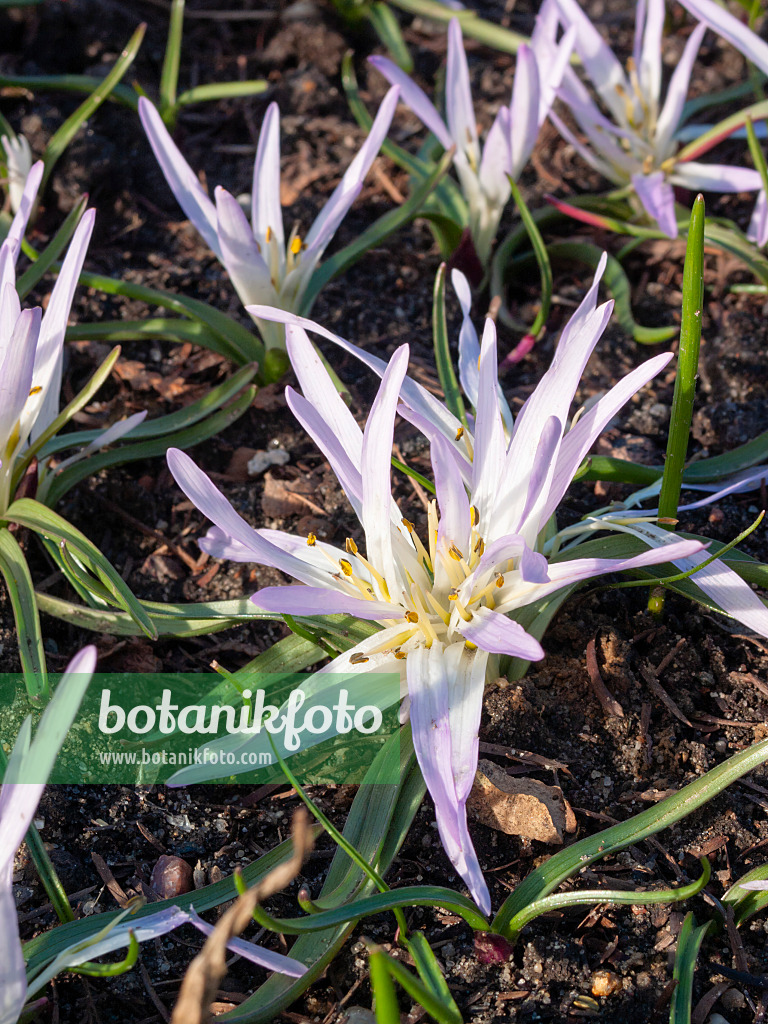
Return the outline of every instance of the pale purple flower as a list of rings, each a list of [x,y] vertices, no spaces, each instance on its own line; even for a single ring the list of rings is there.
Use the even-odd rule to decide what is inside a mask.
[[[514,84],[510,103],[499,110],[481,149],[470,88],[469,71],[459,19],[452,19],[449,24],[445,98],[446,115],[444,120],[425,93],[392,61],[379,55],[368,59],[392,84],[399,87],[401,99],[414,111],[447,151],[455,146],[454,165],[468,208],[469,229],[478,255],[483,263],[487,262],[502,213],[510,197],[509,175],[516,181],[526,164],[554,98],[573,46],[574,33],[570,32],[558,43],[556,39],[558,24],[556,10],[545,5],[538,19],[529,45],[523,44],[518,51]]]
[[[5,135],[0,139],[5,152],[7,175],[7,181],[6,185],[11,209],[14,214],[19,209],[26,182],[32,166],[32,152],[28,141],[23,134],[9,136]]]
[[[594,90],[594,97],[572,67],[566,68],[558,94],[587,138],[582,143],[554,111],[549,115],[562,135],[593,168],[614,184],[632,187],[643,209],[668,237],[677,237],[674,185],[696,191],[734,192],[757,191],[761,186],[760,174],[751,168],[676,160],[679,145],[676,135],[680,122],[696,57],[707,26],[703,21],[691,32],[662,99],[662,45],[665,14],[664,0],[641,0],[637,3],[633,54],[625,70],[576,0],[545,0],[557,5],[563,26],[576,29],[575,49]],[[703,5],[720,10],[711,0],[684,2],[697,15]],[[746,54],[750,44],[732,40]]]
[[[95,211],[86,211],[74,233],[45,312],[38,307],[22,310],[16,289],[16,263],[21,250],[21,244],[43,174],[43,162],[37,162],[30,170],[9,233],[0,247],[0,513],[6,509],[11,499],[11,483],[16,460],[53,422],[59,413],[64,338],[74,294],[94,225]],[[72,457],[72,461],[115,441],[136,425],[147,413],[141,413],[111,427],[84,451]],[[41,487],[44,491],[47,466],[43,463],[39,468]]]
[[[178,485],[215,525],[200,546],[214,556],[271,565],[303,585],[262,588],[252,599],[264,610],[293,615],[344,613],[380,623],[381,629],[315,675],[315,686],[324,673],[397,672],[407,695],[417,757],[435,805],[437,825],[447,853],[483,911],[490,912],[490,898],[467,830],[466,804],[477,764],[479,727],[485,683],[496,674],[499,654],[535,661],[544,656],[539,643],[508,614],[563,588],[602,574],[693,554],[703,545],[685,540],[663,554],[651,550],[629,559],[588,558],[549,564],[540,549],[541,535],[587,451],[616,410],[668,361],[669,355],[656,357],[629,375],[565,434],[569,407],[585,365],[610,316],[612,303],[596,307],[597,282],[563,332],[552,366],[519,415],[510,439],[498,393],[495,325],[488,319],[478,351],[474,431],[462,426],[436,399],[407,377],[408,346],[402,346],[387,365],[343,343],[380,372],[383,379],[363,432],[339,395],[302,326],[341,341],[315,324],[282,311],[261,307],[255,312],[287,324],[288,352],[304,395],[286,389],[287,403],[329,461],[361,523],[365,537],[365,554],[350,537],[345,548],[272,530],[253,530],[235,511],[207,476],[181,451],[170,449],[167,460]],[[429,505],[425,538],[403,517],[391,495],[390,463],[397,407],[428,435],[437,497]]]
[[[397,103],[398,89],[391,89],[384,98],[365,142],[348,168],[339,184],[305,236],[294,227],[286,242],[280,198],[280,112],[276,102],[268,107],[261,130],[254,166],[250,225],[237,200],[220,186],[215,189],[215,202],[209,198],[172,139],[154,106],[144,98],[139,99],[139,111],[146,134],[165,177],[180,206],[227,271],[243,304],[264,303],[302,313],[305,292],[327,246],[361,190],[365,178],[386,136]],[[256,321],[267,348],[284,348],[284,331],[269,323]]]
[[[15,1024],[27,998],[27,982],[12,886],[13,867],[15,855],[31,824],[45,786],[44,782],[28,782],[24,779],[47,779],[69,730],[96,666],[96,649],[91,646],[85,648],[71,661],[37,727],[35,738],[31,739],[31,717],[25,719],[11,753],[0,790],[0,1024]]]
[[[768,880],[754,880],[752,881],[737,883],[740,888],[756,891],[768,890]]]

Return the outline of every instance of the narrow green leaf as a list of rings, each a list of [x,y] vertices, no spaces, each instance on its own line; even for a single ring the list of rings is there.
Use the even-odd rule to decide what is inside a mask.
[[[42,195],[53,168],[61,155],[85,122],[91,117],[120,81],[133,62],[140,47],[146,30],[146,24],[142,23],[135,31],[112,69],[96,86],[84,102],[70,115],[49,140],[44,155],[44,171],[39,193]]]
[[[381,952],[386,957],[385,964],[390,975],[408,994],[440,1024],[463,1024],[463,1019],[452,997],[449,1003],[444,1003],[419,981],[408,969],[393,958]]]
[[[580,841],[555,855],[529,875],[507,899],[493,922],[493,930],[508,937],[517,934],[516,920],[531,903],[548,895],[565,880],[597,860],[641,841],[682,819],[702,806],[740,777],[768,760],[768,740],[764,740],[735,755],[665,800],[628,820]]]
[[[768,195],[768,167],[765,156],[759,143],[751,118],[747,118],[745,123],[746,127],[748,143],[753,162],[760,175],[764,192]]]
[[[511,937],[515,938],[525,926],[537,917],[548,912],[583,905],[597,905],[606,904],[643,906],[663,903],[682,902],[698,894],[708,882],[711,874],[711,868],[707,858],[701,858],[702,874],[698,880],[675,889],[665,889],[645,891],[635,891],[600,889],[592,890],[580,890],[550,895],[534,901],[516,915]]]
[[[432,323],[435,360],[441,385],[445,396],[446,405],[450,412],[467,427],[466,413],[460,387],[454,370],[447,328],[445,300],[446,263],[442,263],[437,272],[433,292]]]
[[[248,80],[219,83],[208,83],[191,88],[181,93],[177,100],[177,109],[199,103],[215,101],[222,99],[241,98],[263,94],[269,87],[269,82],[265,80]]]
[[[8,529],[3,527],[0,531],[0,570],[5,580],[16,626],[20,658],[26,688],[30,699],[37,700],[47,697],[49,692],[44,647],[38,612],[35,601],[34,587],[25,557],[17,541]]]
[[[666,455],[659,499],[659,518],[676,519],[691,427],[699,353],[703,307],[703,261],[705,208],[703,196],[699,195],[694,202],[690,221],[683,274],[682,299],[682,314],[677,366]]]
[[[185,0],[172,0],[171,4],[168,33],[159,86],[159,112],[167,126],[172,127],[175,119],[175,115],[183,31]]]
[[[407,46],[403,38],[399,23],[389,5],[378,0],[370,4],[368,15],[371,23],[379,38],[390,54],[395,63],[409,75],[413,72],[414,64]]]
[[[706,241],[735,256],[742,261],[745,265],[763,285],[768,285],[768,260],[762,252],[734,227],[730,227],[708,220],[705,229],[705,237]],[[735,286],[731,289],[740,291],[749,290],[752,286]]]
[[[530,333],[536,338],[545,325],[549,313],[553,288],[553,278],[549,254],[535,220],[523,198],[516,182],[508,175],[513,198],[518,210],[536,258],[540,273],[541,287],[541,305],[534,322],[530,329]]]
[[[696,962],[702,941],[712,925],[712,920],[698,927],[693,913],[689,912],[685,918],[678,938],[672,979],[676,982],[670,1006],[670,1024],[691,1024],[693,984]]]
[[[83,389],[67,405],[25,452],[14,468],[11,490],[13,494],[32,461],[42,449],[74,415],[87,405],[109,376],[120,354],[120,348],[116,346],[99,366]],[[94,431],[94,436],[99,432]]]
[[[377,1024],[400,1024],[400,1014],[394,985],[386,964],[387,958],[385,952],[371,950],[369,958],[369,967],[371,987],[375,1005],[375,1015]]]
[[[33,821],[26,833],[26,844],[35,866],[38,875],[48,896],[49,900],[61,923],[74,922],[74,914],[65,891],[37,828]]]
[[[19,88],[33,92],[45,90],[91,94],[102,79],[89,75],[40,75],[36,76],[0,75],[0,88]],[[108,99],[119,103],[137,112],[139,95],[133,88],[119,84],[112,89]]]
[[[603,281],[615,301],[615,314],[624,330],[638,342],[644,344],[659,344],[672,338],[678,333],[675,326],[655,328],[644,327],[636,322],[632,314],[630,298],[631,292],[630,284],[621,264],[609,254]],[[563,259],[574,260],[584,263],[592,268],[596,268],[603,251],[600,247],[587,243],[564,242],[551,244],[547,247],[551,260]]]
[[[110,592],[115,603],[134,617],[144,633],[151,638],[156,638],[156,630],[143,608],[111,564],[88,538],[54,511],[31,498],[22,498],[13,502],[3,517],[8,521],[17,523],[58,542],[64,541],[78,556],[85,565]]]
[[[50,483],[45,490],[40,490],[40,498],[46,505],[55,506],[64,494],[83,479],[105,468],[164,455],[169,447],[189,448],[222,431],[241,416],[251,406],[256,388],[247,388],[234,402],[203,420],[178,432],[139,442],[120,445],[92,455],[69,466],[60,473],[48,478]]]
[[[219,342],[218,336],[201,322],[178,318],[151,318],[142,320],[125,320],[90,323],[79,323],[66,329],[66,341],[91,340],[105,340],[109,342],[132,342],[149,338],[167,340],[178,343],[188,342],[217,351]]]
[[[390,0],[394,5],[411,14],[442,23],[446,23],[454,18],[458,18],[463,34],[502,52],[516,54],[520,45],[529,41],[527,37],[479,17],[472,9],[457,9],[449,7],[438,0]]]
[[[92,962],[85,962],[76,967],[66,967],[67,972],[90,977],[105,978],[117,977],[131,970],[138,960],[140,949],[140,945],[133,932],[131,932],[127,954],[124,959],[116,963],[99,964]]]
[[[59,257],[71,238],[87,207],[88,197],[84,195],[75,205],[45,249],[19,278],[16,283],[16,289],[20,299],[24,299]]]
[[[460,1012],[454,1000],[436,957],[423,932],[416,931],[409,934],[408,939],[401,938],[413,958],[417,971],[422,982],[425,986],[442,1005],[449,1008],[454,1015],[460,1018]]]
[[[768,101],[762,100],[727,117],[716,124],[708,131],[681,149],[676,156],[676,163],[681,164],[698,158],[746,124],[747,120],[757,121],[764,120],[768,114]]]
[[[444,154],[431,174],[416,186],[406,200],[398,207],[381,216],[352,242],[323,262],[311,277],[301,305],[302,315],[308,315],[317,296],[329,281],[347,269],[369,250],[380,245],[386,238],[418,215],[426,199],[451,166],[453,154],[449,152]]]

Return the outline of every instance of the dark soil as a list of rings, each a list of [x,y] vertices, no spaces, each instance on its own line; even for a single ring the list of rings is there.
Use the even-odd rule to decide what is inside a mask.
[[[734,624],[670,595],[661,622],[648,616],[646,590],[583,590],[566,603],[544,640],[547,657],[520,682],[489,689],[481,732],[486,754],[506,767],[561,786],[576,815],[578,839],[645,808],[768,733],[768,646]],[[255,5],[189,0],[181,84],[265,76],[271,88],[261,97],[192,108],[181,116],[175,137],[193,168],[237,194],[248,189],[259,124],[269,101],[282,107],[284,221],[309,225],[363,138],[348,110],[338,74],[341,56],[351,45],[370,110],[383,93],[382,81],[364,69],[376,39],[341,22],[329,6],[267,4],[249,20],[213,19],[212,12]],[[685,905],[558,912],[530,925],[507,961],[488,966],[475,949],[471,932],[448,915],[413,909],[408,923],[427,930],[466,1021],[570,1021],[585,1016],[629,1024],[667,1019],[674,944],[687,908],[704,918],[709,904],[701,897]],[[116,909],[90,857],[99,853],[127,893],[142,889],[160,853],[180,855],[212,882],[287,838],[295,795],[237,787],[154,788],[56,787],[41,802],[42,835],[79,915]],[[174,203],[134,115],[107,103],[65,153],[52,179],[39,225],[40,239],[55,228],[83,190],[99,213],[87,268],[204,299],[247,323],[227,278]],[[68,494],[58,510],[93,539],[140,598],[169,602],[230,598],[282,580],[273,569],[209,561],[192,570],[206,523],[176,489],[162,459],[98,474]],[[331,472],[285,407],[281,385],[268,387],[238,423],[192,452],[249,522],[337,540],[360,532]],[[728,293],[746,273],[719,252],[707,253],[703,352],[691,451],[716,455],[768,428],[768,335],[762,298]],[[407,340],[417,378],[439,392],[431,351],[431,290],[440,255],[425,224],[419,220],[325,289],[312,314],[326,326],[385,357]],[[16,73],[104,73],[140,20],[148,21],[148,35],[131,73],[152,94],[160,77],[168,5],[161,0],[49,0],[40,7],[0,15],[7,50],[1,70]],[[585,872],[587,883],[623,887],[678,884],[699,875],[698,855],[710,857],[714,898],[765,857],[768,844],[768,771],[756,771],[681,824]],[[165,1020],[200,937],[189,929],[142,949],[142,969],[108,981],[62,976],[53,988],[53,1021],[145,1022]],[[114,375],[79,420],[97,426],[143,408],[163,415],[197,398],[233,369],[211,353],[156,342],[126,342]],[[285,634],[284,626],[256,622],[206,638],[157,641],[97,636],[101,671],[207,671],[214,658],[233,671]],[[352,1006],[371,1006],[361,934],[390,946],[394,939],[392,918],[381,916],[360,928],[321,980],[284,1016],[287,1020],[335,1022]],[[656,464],[663,460],[674,371],[668,371],[632,400],[600,441],[599,452]],[[678,320],[683,245],[646,243],[628,261],[636,317],[646,325]],[[555,302],[546,337],[502,379],[515,412],[549,364],[558,331],[588,285],[588,268],[557,266]],[[472,826],[495,906],[553,848]],[[461,887],[442,850],[427,799],[389,876],[390,884],[431,883]],[[720,935],[705,941],[696,976],[695,1000],[725,979],[718,966],[767,973],[766,920],[760,916],[741,930],[742,950]],[[573,193],[601,185],[548,127],[522,184],[533,206],[546,190]],[[39,152],[78,100],[63,94],[4,91],[3,112]],[[613,324],[590,362],[577,398],[582,403],[650,355]],[[339,248],[393,205],[392,195],[408,189],[402,173],[382,157],[333,245]],[[684,516],[681,528],[726,542],[751,523],[762,504],[747,494]],[[477,98],[485,126],[511,86],[514,59],[468,43]],[[245,480],[242,450],[283,447],[291,462],[269,473],[279,492],[299,479],[306,502],[279,510],[264,478]],[[402,19],[419,76],[429,88],[446,54],[444,32]],[[20,863],[17,892],[24,939],[55,924],[33,869]],[[721,88],[743,76],[741,60],[708,36],[694,86],[697,93]],[[152,316],[145,305],[80,289],[75,312],[81,322]],[[735,982],[715,1006],[733,1024],[765,1020],[766,992]],[[634,4],[596,1],[587,6],[623,52],[630,52]],[[58,671],[92,635],[49,617],[44,622],[51,668]],[[75,394],[108,350],[101,343],[77,342],[69,346],[64,396]],[[334,352],[334,363],[363,419],[376,385],[357,363]],[[622,494],[621,488],[575,484],[562,511],[565,522]],[[263,973],[237,960],[222,984],[221,1003],[236,1004],[260,984]],[[593,639],[602,677],[624,716],[607,717],[590,684],[584,653]],[[72,596],[31,538],[23,539],[37,584],[55,595]],[[481,4],[482,13],[529,33],[536,4]],[[1,670],[19,669],[8,599],[0,593]],[[341,826],[353,795],[345,786],[314,791],[316,800]],[[516,280],[507,299],[514,314],[532,320],[538,282]],[[428,472],[427,449],[405,423],[395,437],[411,465]],[[322,841],[302,878],[317,893],[329,861],[332,845]],[[424,512],[405,476],[396,477],[396,497],[417,523]],[[402,110],[392,131],[398,142],[413,146],[417,120]],[[761,528],[743,544],[747,552],[768,561],[767,533]],[[591,997],[594,972],[610,969],[612,994]],[[559,761],[560,769],[538,768],[524,752]],[[649,668],[674,703],[664,702],[647,681]],[[502,356],[520,339],[501,327]],[[451,338],[457,338],[457,305],[450,297]],[[289,915],[295,901],[285,896],[273,905]],[[727,208],[745,224],[748,205]],[[590,238],[617,251],[615,237]],[[741,142],[723,149],[740,158]]]

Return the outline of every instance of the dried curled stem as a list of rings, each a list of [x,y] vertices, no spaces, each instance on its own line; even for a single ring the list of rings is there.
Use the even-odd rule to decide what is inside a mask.
[[[202,1024],[211,1019],[209,1008],[214,999],[221,980],[226,973],[227,943],[244,930],[252,919],[252,911],[255,906],[287,886],[295,879],[313,845],[313,836],[308,824],[308,815],[302,807],[293,816],[293,852],[291,858],[274,868],[265,878],[239,897],[220,919],[200,952],[191,963],[184,977],[170,1024]]]

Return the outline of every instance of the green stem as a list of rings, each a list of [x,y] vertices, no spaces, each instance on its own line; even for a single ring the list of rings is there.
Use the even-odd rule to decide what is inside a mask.
[[[26,836],[26,844],[49,899],[61,923],[67,923],[75,920],[74,914],[65,891],[36,826],[32,822]]]

